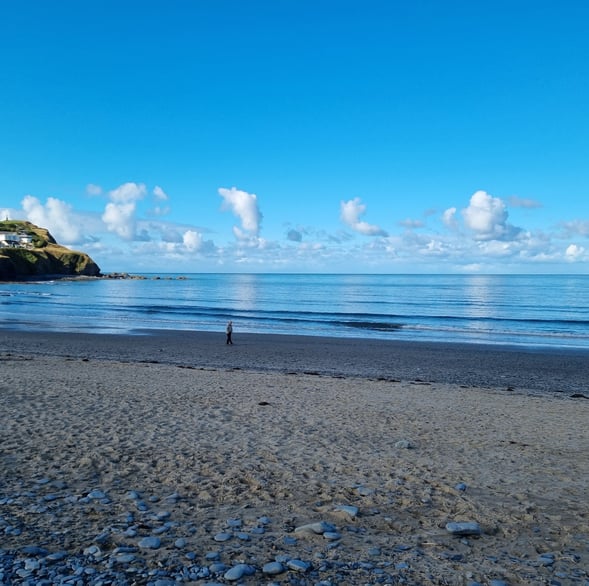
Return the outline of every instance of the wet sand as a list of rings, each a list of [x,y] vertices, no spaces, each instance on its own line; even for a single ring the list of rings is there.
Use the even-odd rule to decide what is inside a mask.
[[[429,343],[254,334],[234,334],[234,345],[226,347],[224,333],[168,331],[139,332],[135,335],[83,334],[0,330],[0,351],[136,362],[144,361],[211,368],[255,370],[267,372],[304,372],[368,378],[390,378],[409,381],[419,379],[430,382],[554,393],[589,393],[589,350],[556,350],[462,344]]]

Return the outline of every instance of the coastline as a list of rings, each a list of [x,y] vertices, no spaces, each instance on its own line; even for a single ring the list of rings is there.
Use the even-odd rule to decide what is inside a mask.
[[[589,394],[589,351],[572,349],[553,349],[454,343],[389,341],[368,339],[269,334],[236,333],[233,347],[226,347],[224,333],[197,331],[145,330],[130,334],[95,334],[56,332],[41,332],[0,329],[0,353],[12,353],[128,361],[138,363],[147,362],[194,367],[285,373],[315,373],[324,375],[409,381],[422,380],[427,382],[528,392],[559,394]]]

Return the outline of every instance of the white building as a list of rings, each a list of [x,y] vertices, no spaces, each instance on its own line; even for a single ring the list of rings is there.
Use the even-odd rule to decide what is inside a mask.
[[[23,247],[28,248],[32,246],[32,236],[28,234],[19,234],[14,232],[0,231],[0,248],[17,247]]]

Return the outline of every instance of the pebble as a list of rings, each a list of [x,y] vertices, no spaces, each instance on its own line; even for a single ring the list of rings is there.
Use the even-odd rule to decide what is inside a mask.
[[[475,522],[451,522],[446,525],[446,530],[450,533],[457,536],[464,536],[481,535],[482,530],[479,524]]]
[[[161,540],[159,537],[149,536],[151,537],[146,537],[140,540],[138,544],[140,548],[153,549],[159,549],[161,546]]]
[[[327,531],[323,533],[323,537],[329,541],[333,541],[341,539],[341,534],[336,531]]]
[[[96,489],[87,494],[88,498],[97,500],[106,498],[106,494],[103,491]]]
[[[358,507],[350,505],[338,505],[333,509],[337,512],[343,512],[350,516],[351,518],[355,518],[358,514],[359,510]]]
[[[339,584],[398,584],[437,583],[436,575],[424,575],[422,582],[415,581],[422,562],[431,561],[430,554],[418,545],[411,545],[411,536],[404,536],[407,541],[395,544],[400,535],[391,535],[392,540],[381,550],[382,543],[371,536],[369,527],[351,520],[359,515],[358,507],[347,504],[334,505],[331,509],[345,525],[339,528],[325,519],[295,527],[293,534],[279,528],[290,525],[286,519],[275,520],[263,515],[252,519],[233,517],[220,524],[225,530],[216,534],[197,524],[197,518],[176,517],[175,503],[181,499],[177,493],[161,498],[145,494],[145,502],[140,491],[123,488],[117,501],[117,490],[105,491],[99,487],[75,495],[67,493],[67,485],[49,481],[35,483],[32,490],[23,489],[16,493],[0,495],[0,536],[19,536],[27,545],[9,551],[0,538],[0,585],[47,586],[128,586],[133,583],[148,586],[175,586],[185,583],[213,586],[227,583],[302,586],[335,586]],[[547,575],[552,586],[571,584],[589,586],[589,575],[582,562],[589,538],[579,535],[579,548],[516,558],[498,550],[487,556],[488,563],[509,565],[509,571],[521,576],[526,583],[541,583]],[[82,516],[93,514],[95,509],[105,514],[104,523],[92,525],[86,540],[70,551],[65,541],[49,539],[60,534],[42,534],[33,519],[45,514],[45,523],[59,515],[73,517],[78,507]],[[445,529],[472,551],[473,545],[464,536],[483,534],[478,522],[449,522]],[[510,586],[507,581],[481,576],[476,583],[474,572],[467,572],[465,579],[468,586]],[[449,548],[440,558],[467,568],[470,554]],[[204,535],[219,542],[218,551],[199,550],[192,545],[191,538]],[[361,495],[387,496],[384,487],[369,488],[354,484],[347,486]],[[378,508],[367,508],[360,520],[380,515],[383,523],[391,522]],[[61,543],[57,550],[40,546],[46,543]],[[269,559],[259,552],[264,543],[272,546],[266,550]],[[149,511],[151,503],[166,502]],[[306,512],[312,519],[318,508]],[[359,552],[356,557],[346,546],[352,547]],[[163,542],[157,535],[161,533],[168,535]],[[448,571],[441,561],[440,571]],[[220,544],[233,539],[228,546]],[[545,529],[539,524],[538,534]],[[461,491],[459,482],[454,488]]]
[[[240,519],[236,518],[234,519],[228,519],[226,523],[227,527],[232,528],[239,528],[242,526],[242,522]]]
[[[538,559],[539,564],[543,566],[549,566],[553,565],[555,561],[555,557],[554,554],[547,553],[545,554],[541,554]]]
[[[234,566],[225,572],[224,579],[231,581],[236,581],[240,580],[244,576],[252,576],[255,572],[255,568],[247,564],[241,563]]]
[[[411,449],[413,448],[413,444],[409,440],[403,439],[405,440],[400,440],[395,443],[395,448],[400,449]]]
[[[276,575],[282,573],[286,571],[285,567],[280,562],[276,561],[277,562],[270,562],[264,565],[262,569],[262,573],[269,575]]]
[[[292,570],[298,572],[306,572],[310,569],[311,565],[308,563],[298,559],[292,559],[287,562],[287,567]]]
[[[294,529],[295,534],[304,535],[322,535],[329,532],[334,532],[336,528],[331,524],[324,521],[319,521],[321,522],[312,523],[300,526]]]

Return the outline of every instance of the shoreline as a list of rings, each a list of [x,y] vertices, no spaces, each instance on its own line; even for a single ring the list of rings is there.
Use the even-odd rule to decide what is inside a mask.
[[[148,362],[202,368],[284,373],[292,373],[425,382],[554,394],[584,394],[589,398],[589,351],[563,348],[553,349],[455,343],[402,341],[272,334],[236,333],[234,346],[226,347],[224,334],[204,331],[139,330],[134,334],[96,334],[0,329],[0,352],[124,361],[136,363]]]

